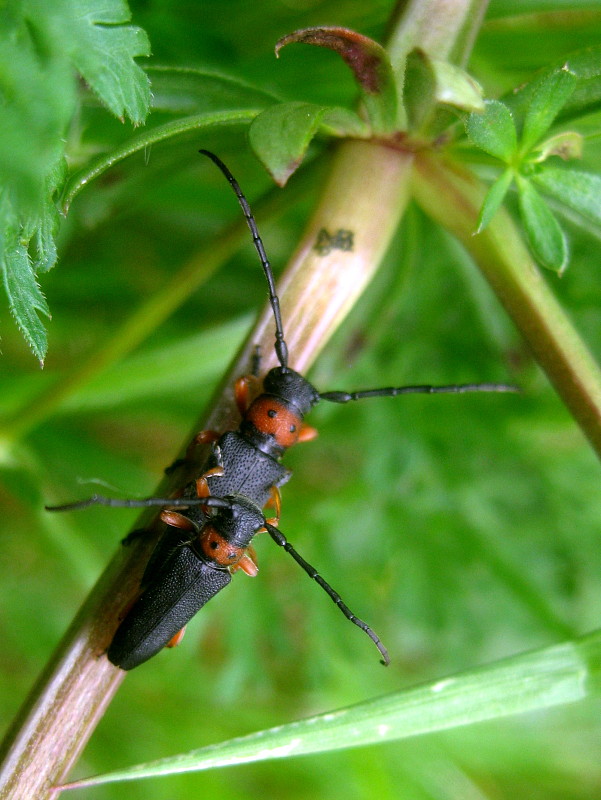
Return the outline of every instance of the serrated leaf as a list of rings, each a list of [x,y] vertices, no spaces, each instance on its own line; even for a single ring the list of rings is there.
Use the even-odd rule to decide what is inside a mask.
[[[491,100],[485,102],[485,110],[483,114],[473,113],[468,117],[466,128],[468,136],[475,145],[489,154],[505,162],[510,162],[517,148],[517,138],[515,126],[512,115],[507,106],[497,100]]]
[[[374,133],[383,135],[395,132],[397,117],[397,93],[393,70],[386,50],[375,41],[354,31],[342,27],[324,26],[304,29],[296,31],[283,37],[277,42],[275,50],[277,57],[282,48],[291,43],[303,43],[330,49],[339,54],[352,71],[356,81],[362,93],[362,100]]]
[[[552,73],[539,83],[532,95],[530,103],[524,119],[521,138],[521,149],[525,153],[532,149],[547,131],[573,91],[576,84],[576,75],[564,68]]]
[[[18,235],[14,235],[11,241],[6,241],[3,250],[3,256],[1,265],[5,288],[8,296],[10,310],[30,347],[42,365],[47,351],[47,338],[45,329],[37,315],[36,311],[50,318],[50,312],[45,299],[36,281],[26,246],[19,241]]]
[[[567,243],[564,233],[548,205],[529,180],[519,176],[518,181],[518,188],[520,211],[531,249],[537,260],[541,265],[560,274],[566,268],[568,257]]]
[[[513,169],[507,169],[492,185],[486,195],[479,215],[476,233],[479,233],[486,228],[501,205],[505,197],[513,179]]]
[[[135,125],[142,123],[148,113],[150,102],[150,87],[148,78],[134,58],[150,55],[150,44],[146,33],[139,27],[127,25],[131,18],[127,3],[122,0],[104,0],[100,5],[94,0],[52,0],[51,4],[44,0],[26,0],[26,15],[30,24],[54,42],[54,47],[64,53],[105,105],[120,119],[127,115]]]
[[[317,132],[327,107],[309,103],[293,102],[274,106],[259,114],[250,126],[249,137],[251,145],[276,182],[282,187],[302,161],[311,140]]]
[[[596,224],[601,224],[601,176],[584,172],[556,167],[547,167],[531,176],[531,180],[537,184],[544,192]]]

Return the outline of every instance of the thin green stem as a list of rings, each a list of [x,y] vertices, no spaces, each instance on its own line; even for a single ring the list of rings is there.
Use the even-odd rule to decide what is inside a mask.
[[[62,211],[66,215],[73,200],[85,186],[115,164],[136,153],[144,150],[159,142],[190,131],[231,124],[249,124],[263,109],[257,109],[245,109],[220,112],[206,112],[171,121],[162,125],[149,128],[128,140],[107,154],[100,157],[91,164],[72,176],[66,184],[61,203]]]
[[[475,236],[479,211],[485,194],[485,187],[471,174],[432,155],[421,154],[417,160],[414,176],[414,195],[430,216],[457,236],[470,253],[529,345],[534,355],[597,453],[601,458],[601,371],[569,318],[560,305],[531,257],[519,231],[507,212],[500,210],[485,231]]]

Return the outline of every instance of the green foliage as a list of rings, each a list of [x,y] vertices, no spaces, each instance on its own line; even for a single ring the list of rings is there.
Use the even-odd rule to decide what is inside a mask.
[[[119,0],[110,0],[100,7],[92,0],[45,2],[21,0],[0,12],[0,70],[2,74],[0,85],[0,184],[3,188],[0,203],[0,262],[11,311],[35,355],[43,362],[47,348],[46,332],[35,311],[49,316],[49,309],[36,281],[36,273],[49,270],[56,261],[57,212],[55,202],[64,178],[64,144],[76,113],[76,73],[83,78],[112,113],[119,117],[126,115],[136,124],[142,123],[148,111],[150,96],[149,82],[133,57],[150,55],[148,39],[140,28],[126,25],[130,18],[126,3]]]
[[[467,134],[474,145],[505,164],[506,168],[491,186],[481,210],[477,231],[484,230],[502,204],[513,180],[517,187],[521,217],[533,253],[541,265],[559,273],[567,266],[569,256],[566,237],[550,206],[537,190],[536,185],[556,200],[592,222],[598,227],[601,223],[601,202],[594,190],[600,180],[597,175],[579,172],[559,170],[556,165],[557,157],[567,160],[582,157],[582,137],[576,131],[567,131],[551,136],[547,135],[557,119],[569,108],[570,117],[597,106],[601,85],[600,48],[592,48],[582,54],[568,60],[567,64],[544,72],[520,90],[509,106],[497,100],[487,101],[485,112],[471,114],[466,123]],[[567,107],[575,93],[578,97],[577,102]]]
[[[294,46],[275,61],[272,46],[286,32],[332,20],[382,43],[392,3],[302,5],[230,3],[132,3],[132,27],[120,3],[102,3],[107,14],[93,16],[87,4],[40,3],[25,26],[32,4],[18,4],[3,30],[0,170],[2,178],[3,251],[13,306],[40,359],[46,350],[38,314],[48,310],[35,278],[60,256],[60,267],[43,279],[53,313],[49,358],[41,375],[10,325],[2,325],[0,470],[4,534],[2,541],[2,718],[8,723],[133,517],[128,510],[95,509],[58,519],[42,512],[43,503],[69,500],[107,485],[120,496],[148,495],[190,431],[266,292],[251,246],[231,261],[218,233],[239,215],[227,188],[195,155],[200,146],[213,149],[230,164],[256,211],[276,272],[294,248],[316,192],[323,136],[366,136],[369,122],[353,110],[358,90],[352,72],[329,51]],[[253,582],[241,576],[195,620],[179,650],[162,654],[129,676],[72,777],[93,774],[208,745],[440,679],[540,647],[539,675],[552,674],[557,646],[567,653],[579,634],[599,627],[601,608],[598,466],[573,421],[536,368],[495,298],[455,243],[412,208],[376,280],[310,376],[321,389],[514,379],[524,388],[522,397],[416,397],[316,410],[320,439],[289,454],[295,478],[285,490],[281,529],[384,640],[394,656],[391,668],[381,668],[368,645],[285,555],[259,537],[260,575]],[[466,124],[481,152],[463,147],[456,102],[449,116],[441,81],[465,86],[462,79],[413,53],[412,68],[424,76],[427,98],[405,85],[402,102],[424,145],[430,138],[485,175],[501,170],[482,211],[481,228],[488,224],[515,182],[533,245],[558,270],[568,237],[572,267],[554,287],[598,358],[599,324],[599,50],[593,47],[599,30],[575,14],[557,30],[550,15],[508,2],[494,2],[469,69],[492,102]],[[601,732],[595,658],[582,671],[585,700],[549,711],[500,720],[490,699],[491,721],[415,740],[91,790],[95,798],[161,800],[174,797],[389,798],[511,797],[517,800],[588,800],[598,794]],[[259,200],[272,188],[242,135],[249,124],[253,138],[264,122],[282,149],[276,163],[306,157],[305,167],[265,209]],[[132,61],[145,49],[141,28],[147,32],[157,64],[149,67],[153,108],[144,127],[132,132],[116,115],[140,123],[145,112],[136,101],[147,82]],[[302,104],[322,111],[314,138],[296,124],[297,143],[277,116]],[[96,44],[100,41],[121,57],[108,90]],[[201,290],[178,278],[193,261],[207,267]],[[459,714],[468,711],[466,691],[454,699]],[[94,95],[77,86],[75,72],[82,74]],[[70,211],[57,232],[58,209]],[[583,158],[577,169],[557,160]],[[530,675],[517,662],[516,681]],[[491,689],[483,671],[478,689]]]

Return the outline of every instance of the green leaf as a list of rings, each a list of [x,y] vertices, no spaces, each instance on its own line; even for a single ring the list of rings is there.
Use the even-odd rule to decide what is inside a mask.
[[[587,48],[583,49],[562,57],[561,61],[545,69],[531,80],[506,96],[503,101],[513,110],[516,119],[524,119],[529,110],[534,95],[540,86],[552,75],[566,69],[577,77],[574,89],[559,112],[559,118],[563,121],[577,118],[601,108],[601,44]]]
[[[282,48],[291,43],[303,43],[328,48],[339,54],[352,71],[356,81],[362,93],[362,100],[373,132],[378,135],[385,135],[395,132],[397,119],[397,93],[393,70],[386,50],[374,40],[346,28],[325,26],[308,28],[296,31],[282,38],[277,42],[275,50],[278,57]]]
[[[507,169],[492,185],[486,195],[478,218],[477,233],[479,233],[485,229],[490,222],[501,205],[506,195],[513,178],[513,169]]]
[[[517,147],[517,139],[515,126],[511,112],[504,103],[494,100],[485,102],[485,110],[483,114],[471,113],[466,124],[467,135],[475,145],[489,154],[507,163],[511,161]]]
[[[36,312],[37,310],[50,318],[50,314],[46,301],[37,284],[28,251],[26,242],[22,242],[20,229],[7,192],[3,192],[0,198],[0,220],[4,235],[0,243],[0,267],[6,292],[8,297],[10,310],[30,347],[42,365],[47,351],[47,339],[45,330]]]
[[[0,184],[5,189],[0,216],[0,236],[3,241],[1,264],[11,312],[35,354],[42,360],[46,351],[46,336],[37,312],[49,315],[48,308],[35,279],[36,272],[50,270],[57,258],[55,238],[60,222],[54,199],[65,180],[64,153],[68,130],[75,112],[77,95],[74,71],[78,71],[113,113],[121,117],[126,114],[136,123],[142,122],[148,111],[150,96],[148,77],[134,61],[134,57],[149,54],[149,43],[142,29],[123,25],[130,17],[126,3],[121,0],[105,0],[99,5],[92,0],[53,0],[52,4],[40,0],[24,0],[0,11]]]
[[[52,0],[51,4],[43,0],[25,0],[26,16],[30,25],[47,39],[53,42],[56,50],[69,60],[111,112],[121,119],[126,115],[136,124],[142,123],[147,115],[150,103],[150,87],[148,78],[140,66],[135,63],[134,58],[150,55],[150,44],[146,34],[140,27],[125,25],[132,18],[125,0],[105,0],[100,4],[94,0]]]
[[[575,74],[577,78],[575,89],[564,106],[561,112],[562,119],[568,119],[590,113],[601,108],[601,44],[577,52],[568,56],[566,63],[569,70]]]
[[[565,236],[555,217],[546,202],[534,187],[531,182],[522,176],[518,176],[518,188],[521,216],[528,237],[529,243],[534,255],[541,265],[560,274],[566,268],[568,257],[567,244]]]
[[[521,138],[521,149],[525,153],[531,150],[547,131],[573,91],[576,84],[576,76],[566,68],[562,68],[545,77],[537,86],[532,96],[524,121]]]
[[[76,107],[75,80],[69,65],[57,56],[40,59],[28,30],[21,20],[10,24],[0,16],[0,186],[10,187],[11,203],[18,214],[37,214],[44,198],[46,177],[51,174],[58,157],[63,154],[65,133]]]
[[[482,95],[482,88],[467,72],[452,64],[434,59],[432,63],[436,80],[436,99],[438,103],[465,111],[476,112],[481,112],[485,110],[485,105]]]
[[[583,150],[583,136],[579,133],[572,131],[567,131],[555,135],[540,143],[536,148],[537,154],[536,158],[531,159],[533,163],[538,163],[546,161],[550,157],[555,156],[561,158],[565,161],[582,158]]]
[[[420,48],[410,52],[407,58],[405,69],[405,76],[403,92],[403,101],[407,116],[408,126],[409,131],[417,131],[421,129],[432,113],[435,107],[436,97],[436,77],[432,61]]]
[[[136,136],[132,137],[109,153],[103,155],[69,178],[65,186],[61,200],[61,210],[66,214],[73,199],[88,183],[122,160],[136,153],[141,152],[153,144],[193,130],[202,130],[221,125],[246,124],[255,118],[261,109],[246,108],[239,110],[230,110],[223,112],[213,111],[194,115],[146,129]]]
[[[340,107],[325,107],[324,113],[321,119],[320,127],[320,131],[327,135],[343,138],[362,138],[366,139],[370,138],[372,133],[369,124],[353,111]]]
[[[531,176],[531,180],[547,194],[584,217],[596,223],[601,225],[601,176],[589,173],[557,167],[546,167]]]
[[[196,114],[211,111],[223,112],[229,109],[260,108],[276,102],[281,102],[281,98],[266,90],[256,87],[237,77],[219,73],[214,71],[192,67],[166,66],[152,66],[145,69],[152,82],[152,110],[179,116]]]
[[[527,712],[579,701],[598,690],[596,676],[601,658],[601,635],[596,632],[573,643],[566,643],[524,654],[484,667],[332,712],[245,736],[190,752],[69,784],[71,788],[214,768],[388,742]]]
[[[318,131],[327,112],[330,112],[329,122],[336,119],[328,107],[309,103],[291,102],[273,106],[258,115],[250,126],[249,137],[251,145],[276,182],[282,187],[300,164],[312,139]]]
[[[423,128],[438,105],[449,106],[472,112],[482,112],[485,108],[481,88],[466,72],[448,63],[432,59],[422,49],[415,49],[408,54],[405,70],[404,93],[403,98],[411,131]]]

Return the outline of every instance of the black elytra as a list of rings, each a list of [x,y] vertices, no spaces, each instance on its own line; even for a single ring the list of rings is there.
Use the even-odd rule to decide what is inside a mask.
[[[252,575],[257,567],[247,550],[258,531],[267,531],[276,544],[286,550],[309,576],[322,587],[346,617],[368,635],[379,650],[382,664],[389,664],[388,652],[375,632],[344,604],[340,596],[290,544],[282,532],[265,517],[262,511],[292,475],[279,461],[287,449],[302,438],[303,418],[321,401],[343,403],[374,397],[391,397],[417,393],[516,392],[516,386],[489,383],[439,386],[421,385],[383,388],[352,392],[335,391],[321,393],[303,376],[288,366],[288,354],[273,273],[249,205],[233,175],[216,154],[201,150],[223,173],[234,191],[244,214],[268,284],[269,298],[275,321],[275,351],[279,364],[264,376],[262,393],[241,411],[242,418],[238,429],[215,436],[209,456],[200,470],[198,479],[187,484],[178,498],[114,499],[96,495],[86,500],[46,508],[53,511],[81,509],[96,504],[133,507],[163,506],[162,518],[168,523],[150,558],[141,581],[139,596],[120,624],[107,651],[108,658],[118,667],[129,670],[148,660],[175,639],[192,617],[213,597],[230,583],[232,572],[239,568]]]

